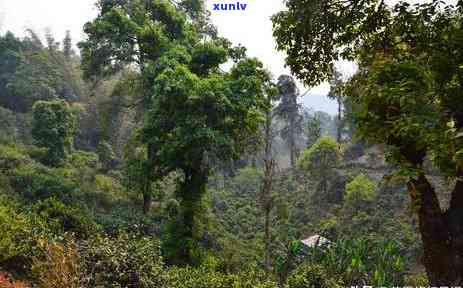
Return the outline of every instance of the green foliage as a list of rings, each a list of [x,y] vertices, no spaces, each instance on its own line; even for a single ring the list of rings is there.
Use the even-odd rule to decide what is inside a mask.
[[[78,188],[75,182],[59,174],[59,170],[55,171],[34,163],[29,163],[31,164],[22,165],[12,171],[12,187],[21,194],[24,198],[32,201],[55,197],[66,203],[70,203],[76,195]]]
[[[40,220],[48,223],[49,229],[56,235],[62,235],[65,233],[71,233],[75,234],[77,238],[87,238],[96,233],[97,231],[97,226],[87,211],[82,207],[71,205],[66,205],[54,198],[47,198],[49,199],[39,201],[31,207],[32,212],[42,219]]]
[[[337,275],[333,275],[326,271],[323,267],[315,265],[303,265],[297,269],[292,273],[288,279],[288,288],[336,288],[345,287],[339,279],[336,279]]]
[[[2,235],[0,238],[0,266],[5,262],[15,258],[25,257],[31,253],[32,227],[31,223],[25,214],[20,212],[17,204],[3,196],[0,196],[0,231]]]
[[[286,62],[295,75],[309,86],[315,86],[324,80],[328,80],[333,72],[333,63],[341,58],[352,58],[353,51],[364,39],[365,32],[375,33],[381,24],[387,26],[387,21],[381,21],[384,15],[388,15],[384,3],[376,0],[363,1],[361,6],[351,2],[347,3],[335,0],[326,1],[322,0],[290,0],[285,2],[287,8],[272,17],[273,25],[273,34],[277,44],[277,49],[287,53]]]
[[[115,235],[120,231],[124,231],[129,234],[138,234],[151,236],[155,235],[159,235],[161,225],[160,216],[149,214],[145,214],[132,204],[125,201],[120,201],[118,202],[110,202],[108,212],[104,213],[97,213],[95,216],[95,220],[108,235]]]
[[[99,2],[100,14],[95,20],[86,24],[84,29],[89,38],[80,44],[85,78],[112,75],[126,66],[136,63],[140,68],[141,92],[147,113],[142,135],[142,141],[147,147],[143,161],[136,160],[128,166],[129,175],[144,178],[140,183],[145,200],[145,211],[149,210],[152,177],[161,178],[176,170],[182,172],[184,181],[177,191],[180,201],[183,224],[176,227],[186,229],[177,236],[189,242],[201,234],[196,217],[201,213],[202,206],[201,201],[210,170],[208,158],[216,158],[226,161],[238,158],[253,135],[258,132],[258,125],[262,121],[261,112],[265,109],[264,98],[265,90],[270,78],[260,62],[254,59],[242,59],[226,74],[218,68],[231,57],[230,42],[217,38],[199,41],[211,29],[205,29],[208,22],[194,23],[208,19],[201,3],[183,2],[179,5],[187,10],[177,9],[171,2],[155,0],[131,3]],[[189,255],[183,255],[187,263]]]
[[[344,200],[346,204],[355,210],[360,209],[365,205],[362,204],[370,202],[375,198],[376,190],[375,184],[363,174],[359,174],[361,175],[356,176],[353,180],[346,185],[346,192]]]
[[[186,288],[201,288],[203,287],[214,288],[274,288],[279,287],[276,283],[267,278],[263,273],[251,271],[249,272],[243,272],[236,274],[227,274],[199,268],[200,269],[184,268],[172,268],[169,272],[171,279],[171,287]]]
[[[405,259],[401,254],[397,245],[391,241],[377,241],[359,238],[354,240],[343,240],[333,243],[327,248],[322,249],[318,248],[313,248],[309,249],[309,262],[313,265],[320,265],[330,275],[337,275],[347,285],[355,285],[359,283],[371,283],[371,285],[379,286],[404,285],[405,263]]]
[[[46,163],[55,166],[60,165],[71,151],[73,147],[74,136],[76,120],[66,101],[53,101],[47,102],[43,101],[39,101],[34,104],[33,111],[34,119],[32,133],[35,143],[40,147],[48,148]]]
[[[167,280],[162,270],[163,263],[160,254],[160,245],[157,240],[147,237],[138,237],[133,234],[120,233],[117,237],[112,238],[97,236],[82,243],[79,248],[80,256],[83,262],[82,272],[88,287],[146,287],[166,287]]]
[[[94,153],[90,152],[82,151],[78,150],[80,151],[74,151],[70,154],[68,156],[68,162],[69,166],[79,169],[79,168],[83,168],[87,167],[92,168],[96,168],[98,163],[98,155]]]
[[[300,168],[310,172],[314,174],[318,175],[322,174],[331,169],[335,168],[339,163],[340,157],[338,145],[334,139],[329,137],[323,137],[316,142],[313,146],[305,150],[301,156],[299,160],[299,164]]]
[[[328,179],[333,178],[334,170],[339,164],[340,160],[340,154],[337,142],[333,138],[327,137],[322,137],[315,144],[305,150],[298,160],[298,165],[302,170],[307,171],[319,181],[319,190],[326,195],[328,187]]]
[[[12,142],[18,140],[19,133],[16,129],[17,125],[17,119],[15,114],[11,110],[0,107],[0,141],[5,142]]]
[[[100,15],[93,21],[85,24],[84,31],[88,36],[87,41],[78,44],[81,50],[84,75],[87,79],[96,76],[109,76],[119,71],[126,65],[141,60],[139,64],[143,66],[147,65],[149,61],[156,61],[172,42],[181,42],[189,40],[193,31],[186,28],[186,16],[168,2],[156,0],[157,1],[138,1],[133,5],[126,3],[119,4],[115,2],[99,1]]]
[[[248,166],[237,171],[235,177],[229,181],[228,186],[229,184],[231,190],[238,195],[256,195],[259,190],[263,177],[263,172],[259,169],[252,167]]]
[[[43,100],[53,100],[59,98],[70,100],[75,100],[81,92],[83,85],[80,81],[80,74],[75,72],[70,62],[65,61],[65,55],[54,47],[51,49],[45,49],[40,41],[39,36],[29,29],[27,34],[30,34],[23,39],[16,38],[13,34],[9,32],[0,37],[0,60],[1,64],[0,75],[0,85],[1,89],[0,105],[17,112],[28,112],[36,101]],[[52,39],[52,35],[48,34],[46,39]]]
[[[1,167],[8,168],[12,168],[16,167],[20,164],[29,162],[30,160],[29,158],[20,147],[11,145],[1,145],[0,143],[0,162]]]

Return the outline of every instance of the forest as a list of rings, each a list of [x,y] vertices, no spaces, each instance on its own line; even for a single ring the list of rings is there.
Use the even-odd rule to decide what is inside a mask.
[[[0,36],[0,288],[91,288],[96,287],[227,288],[456,287],[463,286],[463,2],[422,1],[416,4],[378,0],[285,0],[285,9],[272,16],[274,44],[285,56],[291,75],[272,75],[258,58],[248,57],[246,47],[232,44],[213,24],[204,0],[97,0],[97,17],[84,25],[85,40],[75,42],[69,30],[64,39],[56,39],[51,31],[42,34],[28,28],[24,37],[7,31]],[[328,81],[330,98],[337,104],[338,114],[332,115],[302,106],[299,82],[310,88]],[[355,75],[347,77],[335,65],[343,59],[357,65]]]

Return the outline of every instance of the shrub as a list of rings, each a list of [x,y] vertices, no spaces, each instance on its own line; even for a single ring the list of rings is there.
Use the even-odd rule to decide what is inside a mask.
[[[339,165],[340,159],[340,153],[337,142],[333,139],[329,137],[324,137],[319,139],[316,143],[309,148],[305,150],[298,160],[298,166],[303,170],[308,172],[319,181],[318,188],[323,194],[327,194],[328,190],[328,183],[329,179],[334,177],[335,168]]]
[[[74,151],[69,155],[68,159],[68,163],[72,166],[76,168],[86,168],[84,167],[96,168],[98,163],[98,155],[94,153],[90,152],[82,151]]]
[[[410,275],[406,277],[404,283],[405,281],[406,285],[414,287],[428,287],[429,285],[429,284],[426,273],[420,273],[418,274]]]
[[[278,287],[277,283],[267,278],[264,273],[251,271],[243,272],[236,274],[229,274],[212,271],[200,268],[171,268],[169,271],[169,287],[182,288],[259,288],[276,288]]]
[[[323,267],[316,265],[303,265],[290,274],[287,282],[288,288],[339,288],[344,287],[341,281],[331,274],[331,276]]]
[[[374,199],[376,195],[375,191],[376,187],[374,182],[373,182],[363,174],[359,174],[350,182],[346,185],[346,189],[345,202],[352,207],[357,207],[363,203],[370,202]]]
[[[2,145],[1,143],[0,148],[0,164],[4,168],[6,164],[21,163],[25,162],[29,160],[27,154],[26,155],[19,146],[13,145]],[[12,165],[10,165],[10,167],[15,167]]]
[[[19,258],[23,259],[19,262],[23,263],[25,258],[31,254],[32,229],[31,224],[27,217],[17,209],[17,204],[5,198],[0,196],[0,235],[1,233],[0,242],[0,265],[10,262],[14,259],[18,260]]]
[[[160,234],[160,225],[161,225],[159,217],[156,217],[151,214],[145,214],[139,209],[134,209],[134,206],[126,202],[119,201],[115,203],[108,214],[104,213],[100,213],[96,214],[96,221],[103,228],[105,232],[111,235],[116,235],[118,231],[124,231],[128,233],[142,234],[151,236]]]
[[[66,203],[72,202],[75,193],[78,189],[76,183],[63,176],[58,173],[56,173],[52,170],[34,163],[31,163],[26,165],[22,165],[11,172],[12,176],[12,185],[15,190],[21,194],[25,199],[35,201],[52,197],[55,197]]]
[[[110,177],[103,175],[99,174],[95,176],[95,181],[96,187],[99,191],[107,193],[110,193],[115,190],[116,183],[115,185],[114,180],[114,179]]]
[[[322,249],[314,248],[309,250],[309,264],[322,266],[324,270],[328,272],[332,275],[340,275],[343,281],[347,285],[357,285],[363,283],[378,286],[400,286],[404,284],[405,265],[405,261],[399,250],[397,245],[393,242],[386,242],[380,241],[376,242],[366,239],[356,239],[354,240],[340,240],[330,245],[329,249]]]
[[[340,154],[337,142],[333,138],[329,137],[324,137],[319,139],[316,143],[309,148],[305,150],[298,161],[298,166],[304,170],[310,171],[313,174],[321,174],[337,166],[340,160]]]
[[[83,242],[79,247],[83,265],[83,272],[86,277],[85,281],[88,287],[138,287],[142,288],[155,287],[165,287],[166,280],[162,268],[163,263],[160,254],[160,245],[158,241],[147,237],[139,237],[132,235],[121,233],[116,237],[112,238],[106,237],[98,237]]]
[[[50,198],[45,200],[40,201],[32,206],[32,211],[45,221],[47,221],[53,233],[59,235],[68,232],[74,233],[79,238],[87,238],[97,231],[97,226],[85,209],[81,207],[70,205],[66,205],[55,198]]]

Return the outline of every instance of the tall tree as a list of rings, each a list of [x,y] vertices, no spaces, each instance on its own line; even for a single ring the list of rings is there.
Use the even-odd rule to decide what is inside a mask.
[[[59,47],[59,43],[55,41],[55,37],[54,39],[53,33],[50,28],[47,28],[45,31],[45,39],[47,44],[47,48],[51,51],[55,51],[58,50]]]
[[[269,77],[262,67],[261,63],[253,59],[241,60],[228,74],[210,74],[204,69],[199,70],[200,74],[193,73],[190,68],[197,66],[193,63],[180,63],[172,59],[177,59],[181,61],[186,58],[167,55],[161,59],[166,63],[163,70],[154,80],[155,98],[144,128],[145,141],[157,148],[153,156],[153,164],[156,170],[163,174],[178,170],[182,171],[184,176],[177,194],[180,199],[181,209],[181,219],[175,226],[177,239],[172,243],[175,256],[174,260],[178,263],[192,263],[195,243],[202,234],[201,223],[202,196],[206,193],[206,185],[211,169],[211,160],[216,159],[223,161],[235,159],[243,152],[250,137],[257,132],[262,119],[262,112],[264,108],[265,83],[269,82]],[[224,59],[212,66],[208,62],[209,69],[215,69]],[[214,62],[215,57],[200,57]],[[203,78],[199,75],[209,75]],[[212,53],[215,49],[207,53]]]
[[[85,24],[84,31],[88,36],[87,40],[78,44],[82,57],[82,67],[84,71],[84,77],[89,80],[95,81],[115,74],[123,69],[134,65],[138,67],[140,72],[136,80],[138,81],[135,98],[136,104],[141,104],[142,111],[148,109],[151,102],[153,77],[155,76],[152,70],[161,55],[176,45],[192,45],[200,39],[194,29],[189,29],[185,15],[179,11],[167,1],[157,0],[135,0],[131,1],[101,0],[96,3],[99,10],[99,16],[94,20]],[[150,170],[143,174],[150,180],[154,175],[150,165],[141,165]],[[144,193],[144,207],[151,206],[149,193]],[[148,155],[154,147],[147,147]]]
[[[461,29],[463,9],[460,1],[456,7],[450,6],[443,7],[441,1],[412,6],[402,2],[391,8],[381,1],[363,1],[361,6],[357,1],[317,1],[293,0],[287,2],[289,9],[274,16],[275,34],[280,49],[288,51],[288,63],[294,72],[307,83],[312,84],[326,79],[330,76],[329,68],[338,57],[356,59],[359,65],[359,71],[350,84],[348,95],[353,101],[358,134],[371,142],[388,144],[392,151],[390,159],[401,167],[402,175],[407,175],[409,194],[418,216],[424,251],[423,260],[431,286],[442,286],[461,285],[463,280],[463,205],[462,158],[463,104],[461,68],[463,63],[463,33]],[[435,190],[427,178],[423,164],[426,156],[430,157],[442,173],[455,180],[456,185],[451,193],[450,207],[444,212],[440,206]],[[315,51],[321,51],[320,55],[313,55]],[[322,67],[317,72],[312,67]]]
[[[72,39],[71,34],[69,30],[67,30],[65,36],[65,37],[63,40],[63,53],[66,59],[69,60],[73,54],[74,52],[72,46]]]
[[[290,154],[290,163],[292,168],[294,169],[298,155],[297,140],[297,136],[303,132],[303,127],[302,122],[303,118],[300,113],[300,105],[296,102],[299,95],[299,91],[293,77],[286,75],[281,75],[278,79],[277,85],[280,93],[279,96],[280,103],[276,108],[276,112],[286,123],[281,132],[281,136],[288,143]]]
[[[89,78],[99,75],[110,75],[129,65],[138,65],[140,72],[141,92],[146,111],[142,140],[147,146],[147,177],[154,179],[162,177],[173,171],[179,171],[183,176],[177,192],[181,208],[177,222],[171,226],[172,241],[164,241],[167,258],[171,263],[184,264],[193,264],[198,251],[198,239],[202,237],[203,224],[200,220],[203,213],[202,200],[211,168],[211,159],[216,158],[225,161],[237,158],[243,151],[249,138],[256,133],[263,118],[265,88],[270,78],[260,62],[254,59],[232,58],[238,50],[232,48],[227,40],[212,37],[199,30],[193,11],[180,9],[168,1],[158,0],[110,1],[99,1],[100,15],[84,27],[89,39],[81,45],[85,75]],[[236,64],[229,72],[222,72],[218,67],[229,59],[235,60]],[[193,4],[189,9],[205,7],[201,1],[184,1]]]
[[[269,89],[266,96],[266,100],[267,108],[265,114],[265,118],[263,138],[264,146],[264,157],[263,161],[264,165],[264,174],[263,183],[260,195],[260,203],[263,209],[264,215],[264,264],[267,273],[270,273],[272,265],[271,260],[272,249],[271,246],[271,212],[274,205],[274,201],[272,193],[273,189],[276,166],[276,162],[274,158],[273,145],[275,134],[273,130],[275,114],[274,103],[277,97],[277,91]]]

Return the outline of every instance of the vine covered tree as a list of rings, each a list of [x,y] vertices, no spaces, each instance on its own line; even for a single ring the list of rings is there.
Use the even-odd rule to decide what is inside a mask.
[[[175,226],[176,238],[172,243],[177,261],[191,263],[195,247],[195,239],[201,237],[202,230],[199,221],[202,208],[202,198],[206,191],[206,185],[211,169],[210,163],[212,159],[228,160],[237,158],[242,152],[251,136],[257,132],[262,119],[262,113],[265,108],[265,83],[271,80],[257,60],[249,59],[239,62],[228,74],[213,74],[208,77],[201,77],[191,71],[187,63],[180,63],[166,57],[165,61],[170,61],[169,66],[156,77],[154,84],[155,101],[148,115],[144,130],[144,141],[157,148],[152,156],[154,168],[163,175],[172,171],[179,170],[183,172],[183,178],[177,194],[180,199],[181,219]],[[216,68],[221,62],[217,62],[211,69]],[[203,70],[203,75],[210,74]]]
[[[265,108],[265,87],[271,79],[258,60],[245,58],[241,47],[234,49],[226,39],[216,37],[211,29],[202,29],[210,26],[197,22],[206,19],[204,1],[183,1],[178,4],[161,0],[138,0],[134,1],[100,1],[98,5],[100,13],[96,19],[84,27],[89,39],[80,44],[86,78],[92,78],[111,75],[130,65],[139,66],[140,94],[145,110],[145,120],[142,132],[142,141],[147,147],[146,177],[153,180],[162,178],[174,171],[179,171],[183,175],[177,193],[180,205],[179,215],[170,230],[170,238],[163,242],[167,257],[171,263],[184,264],[193,264],[198,252],[198,239],[202,238],[203,224],[199,219],[203,213],[202,198],[206,191],[206,186],[214,157],[223,161],[237,158],[244,150],[251,136],[258,132]],[[229,72],[222,72],[219,66],[231,59],[236,63]]]

